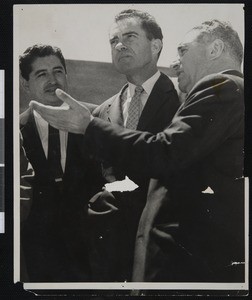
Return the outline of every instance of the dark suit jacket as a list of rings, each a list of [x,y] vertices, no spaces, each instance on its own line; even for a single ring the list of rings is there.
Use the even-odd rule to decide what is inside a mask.
[[[147,131],[155,134],[162,130],[167,126],[168,126],[180,105],[179,99],[176,91],[172,82],[165,74],[161,73],[161,74],[154,86],[144,108],[142,112],[137,126],[137,130],[142,131]],[[123,126],[123,119],[121,105],[122,100],[121,99],[123,92],[128,88],[128,84],[126,84],[119,93],[113,96],[107,100],[93,111],[93,116],[98,117],[109,122]],[[114,170],[115,180],[124,179],[125,175],[118,170]],[[142,177],[137,179],[141,180]]]
[[[244,281],[244,218],[243,167],[243,137],[244,131],[243,77],[241,73],[233,70],[229,70],[224,72],[207,76],[198,82],[189,93],[185,102],[179,109],[169,126],[163,131],[155,135],[149,133],[126,130],[95,118],[87,128],[86,135],[90,149],[99,158],[107,160],[113,165],[122,169],[129,174],[133,173],[147,175],[151,178],[147,200],[139,225],[136,241],[133,281]],[[231,262],[240,262],[235,265]]]
[[[167,126],[173,117],[179,106],[179,102],[178,98],[177,93],[171,81],[165,74],[161,73],[160,77],[155,84],[144,108],[141,114],[137,128],[137,130],[144,131],[149,131],[155,133],[159,132],[163,128]],[[102,119],[110,122],[114,124],[118,124],[123,126],[123,119],[121,113],[121,96],[122,94],[128,86],[128,84],[126,84],[119,93],[113,96],[107,100],[93,111],[93,115]]]
[[[113,192],[116,200],[112,203],[120,209],[116,212],[117,216],[107,216],[108,220],[106,225],[102,222],[101,230],[97,230],[96,235],[97,242],[95,248],[100,248],[99,253],[103,252],[102,260],[99,260],[100,254],[97,258],[100,268],[98,272],[97,281],[121,281],[130,280],[132,275],[132,269],[134,248],[136,232],[140,217],[146,201],[149,180],[148,176],[138,176],[136,179],[134,173],[131,179],[138,181],[139,188],[131,192],[118,193]],[[177,93],[170,79],[162,73],[155,84],[140,117],[137,130],[144,131],[148,131],[152,133],[156,133],[164,129],[171,121],[180,104]],[[121,98],[124,92],[128,87],[127,83],[119,93],[110,98],[93,111],[93,115],[109,122],[123,126],[123,119],[121,105]],[[105,161],[103,164],[103,173],[108,182],[117,180],[121,180],[125,178],[125,172],[119,169],[112,168]],[[105,252],[108,248],[113,255],[106,259]],[[103,235],[103,240],[98,239]],[[98,219],[96,225],[100,224]]]
[[[24,225],[22,232],[22,238],[24,253],[26,260],[28,273],[30,277],[30,281],[82,281],[91,280],[91,276],[88,259],[87,238],[87,210],[88,200],[96,193],[100,190],[103,184],[100,174],[96,174],[98,171],[97,163],[91,160],[88,155],[82,140],[79,135],[69,134],[68,139],[65,171],[62,184],[60,187],[51,180],[46,157],[44,153],[33,115],[31,115],[26,125],[21,128],[23,139],[23,143],[27,156],[35,171],[35,177],[33,183],[33,201],[31,210],[29,216]]]

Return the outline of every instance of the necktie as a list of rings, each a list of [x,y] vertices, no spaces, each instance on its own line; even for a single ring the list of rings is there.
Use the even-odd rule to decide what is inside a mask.
[[[133,96],[129,106],[128,113],[128,119],[126,124],[126,128],[132,129],[136,130],[140,115],[140,98],[141,94],[144,90],[142,86],[136,86],[134,95]]]
[[[63,172],[61,164],[61,159],[60,142],[59,131],[53,127],[49,125],[48,136],[48,159],[49,171],[52,178],[57,182],[57,181],[61,181],[63,174]]]

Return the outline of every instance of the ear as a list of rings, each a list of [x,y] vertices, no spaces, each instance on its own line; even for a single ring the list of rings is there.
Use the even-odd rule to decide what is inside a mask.
[[[151,41],[152,45],[151,43],[152,48],[151,46],[152,52],[155,56],[156,55],[159,53],[162,48],[163,44],[161,40],[159,39],[154,39]]]
[[[21,76],[20,77],[20,81],[23,88],[28,94],[30,90],[29,86],[29,82],[26,80]]]
[[[208,53],[210,60],[213,60],[219,57],[220,57],[224,50],[224,48],[225,46],[223,41],[219,39],[214,40],[211,44],[210,44],[208,49]]]

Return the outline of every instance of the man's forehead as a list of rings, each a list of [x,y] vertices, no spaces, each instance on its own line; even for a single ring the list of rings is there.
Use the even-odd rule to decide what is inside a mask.
[[[184,45],[189,45],[196,41],[199,35],[199,32],[197,30],[193,30],[186,33],[186,34],[183,39],[181,43],[180,41],[179,47],[186,46]]]
[[[44,66],[46,69],[46,67],[50,67],[52,68],[56,66],[63,66],[59,58],[55,55],[48,55],[50,56],[37,57],[34,59],[31,65],[33,70],[40,68]]]

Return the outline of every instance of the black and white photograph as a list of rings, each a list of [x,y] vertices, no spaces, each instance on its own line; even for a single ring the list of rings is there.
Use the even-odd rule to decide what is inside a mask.
[[[248,290],[248,180],[244,174],[244,59],[245,31],[244,3],[210,4],[115,4],[21,4],[13,6],[13,63],[14,99],[13,108],[14,162],[14,282],[22,282],[24,290],[116,290],[118,294],[128,291],[128,295],[152,295],[159,291],[202,290],[227,292]]]

